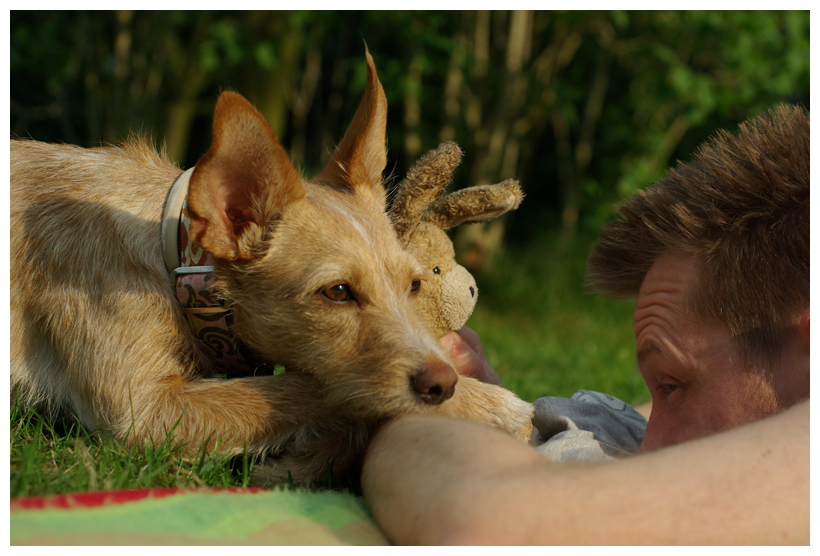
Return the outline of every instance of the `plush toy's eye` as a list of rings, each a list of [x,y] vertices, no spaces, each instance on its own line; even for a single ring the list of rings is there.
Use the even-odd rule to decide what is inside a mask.
[[[413,280],[411,284],[411,293],[413,294],[417,293],[420,289],[421,281],[419,280]]]
[[[438,275],[439,273],[440,275],[441,271],[438,266],[437,266],[433,268],[433,273]]]
[[[343,302],[353,300],[355,299],[352,294],[351,288],[346,283],[340,283],[328,287],[322,290],[322,294],[328,299],[334,302]]]

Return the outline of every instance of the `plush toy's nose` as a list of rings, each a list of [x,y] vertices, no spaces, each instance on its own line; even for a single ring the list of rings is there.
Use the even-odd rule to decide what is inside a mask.
[[[458,377],[455,371],[448,365],[442,362],[437,362],[427,365],[411,377],[411,384],[413,388],[418,394],[422,401],[429,404],[438,405],[452,397]]]

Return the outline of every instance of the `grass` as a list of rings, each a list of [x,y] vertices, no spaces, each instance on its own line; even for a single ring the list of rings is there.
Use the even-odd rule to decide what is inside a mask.
[[[592,238],[578,238],[571,248],[563,248],[550,236],[526,248],[510,245],[488,270],[476,275],[479,291],[479,301],[473,315],[467,324],[480,335],[488,358],[506,386],[528,401],[544,396],[569,396],[577,389],[601,390],[634,405],[649,400],[649,394],[636,368],[634,338],[631,324],[633,301],[613,301],[585,292],[584,280],[586,257],[592,246]]]
[[[569,396],[578,388],[604,391],[633,404],[648,400],[648,393],[636,370],[631,322],[632,302],[613,302],[583,292],[584,263],[592,241],[580,238],[569,250],[548,238],[524,248],[511,245],[488,271],[477,274],[480,301],[468,324],[480,334],[489,359],[507,387],[529,402],[541,396]],[[179,457],[167,438],[158,444],[130,451],[98,431],[88,431],[71,417],[48,419],[34,411],[23,412],[13,403],[10,428],[11,444],[10,487],[11,497],[131,488],[180,487],[247,487],[253,463],[246,457],[229,458],[204,452],[188,462]]]
[[[182,459],[167,438],[158,445],[129,450],[100,431],[89,431],[71,417],[46,418],[34,410],[23,411],[13,402],[11,409],[11,427],[10,496],[15,497],[106,490],[173,487],[232,487],[248,485],[252,468],[251,458],[243,456],[233,458],[201,452],[191,460]]]

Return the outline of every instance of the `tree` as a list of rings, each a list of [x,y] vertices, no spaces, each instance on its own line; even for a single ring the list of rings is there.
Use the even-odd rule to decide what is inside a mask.
[[[541,11],[375,12],[12,12],[11,17],[11,134],[91,146],[123,138],[130,130],[151,132],[183,166],[192,166],[209,145],[210,115],[220,90],[239,90],[262,111],[297,164],[309,174],[323,165],[349,122],[364,86],[364,42],[374,55],[389,103],[388,131],[390,164],[387,175],[402,176],[418,156],[444,139],[457,140],[466,154],[455,176],[454,188],[518,177],[528,197],[519,210],[509,215],[507,232],[521,243],[547,227],[560,230],[569,246],[577,228],[594,231],[609,216],[614,202],[653,181],[678,158],[687,158],[692,149],[718,127],[731,128],[777,102],[809,98],[809,12],[717,12],[545,12]],[[477,243],[499,244],[504,232],[498,219],[494,229],[462,228]]]

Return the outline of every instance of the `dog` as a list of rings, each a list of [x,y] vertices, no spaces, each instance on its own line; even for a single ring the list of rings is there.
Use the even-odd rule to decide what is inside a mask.
[[[230,301],[230,332],[260,360],[285,366],[286,372],[226,379],[216,376],[220,369],[205,356],[180,305],[163,256],[161,237],[170,188],[182,171],[142,139],[132,137],[121,145],[88,149],[23,140],[11,141],[11,393],[22,405],[72,411],[88,429],[104,429],[129,447],[160,442],[171,433],[181,452],[189,457],[201,449],[276,455],[258,469],[257,481],[275,481],[289,474],[294,482],[308,484],[327,476],[328,466],[339,475],[354,467],[376,427],[400,413],[429,411],[483,422],[526,440],[531,429],[532,406],[505,389],[457,375],[447,355],[413,308],[423,271],[417,262],[401,248],[387,216],[382,173],[386,165],[386,100],[372,57],[366,52],[367,89],[346,133],[321,174],[307,181],[295,170],[265,119],[239,93],[222,92],[214,110],[212,145],[190,174],[186,202],[191,242],[214,260],[210,275],[218,298]]]

